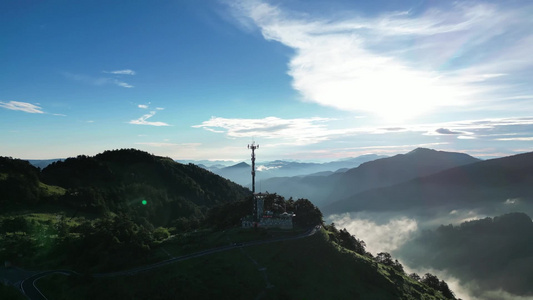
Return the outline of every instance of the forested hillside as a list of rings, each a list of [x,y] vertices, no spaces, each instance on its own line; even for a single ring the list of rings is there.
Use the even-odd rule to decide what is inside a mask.
[[[101,214],[110,213],[122,213],[146,218],[154,225],[162,226],[173,220],[183,218],[196,223],[203,218],[209,208],[227,202],[236,201],[250,195],[250,191],[221,177],[192,164],[186,165],[176,163],[172,159],[151,155],[145,152],[133,149],[106,151],[93,157],[82,155],[53,163],[41,171],[25,161],[6,158],[2,158],[0,168],[0,188],[2,192],[0,203],[9,207],[45,204],[57,204],[66,206],[82,212]]]
[[[251,195],[250,191],[230,181],[194,165],[179,164],[169,158],[159,157],[134,149],[125,149],[104,152],[93,157],[81,155],[77,157],[55,162],[42,170],[23,160],[0,157],[0,205],[2,209],[0,216],[0,260],[32,268],[65,266],[82,270],[88,269],[119,268],[139,259],[148,259],[157,242],[174,233],[186,232],[204,226],[209,209],[226,203],[241,202]]]

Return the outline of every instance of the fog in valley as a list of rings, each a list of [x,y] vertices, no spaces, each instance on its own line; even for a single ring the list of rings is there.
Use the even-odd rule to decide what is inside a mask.
[[[533,276],[533,224],[527,214],[513,214],[512,211],[531,211],[532,205],[525,202],[504,200],[499,207],[472,209],[447,209],[429,214],[419,210],[396,212],[357,212],[329,215],[324,219],[329,223],[333,222],[339,228],[345,228],[352,234],[366,243],[368,251],[375,255],[380,252],[389,252],[402,263],[408,273],[415,272],[421,276],[428,272],[436,275],[446,281],[457,296],[463,299],[479,300],[486,299],[496,300],[501,299],[518,300],[533,299],[532,295],[531,280]],[[505,222],[491,223],[493,217],[497,219],[506,218]],[[471,225],[472,230],[468,231],[464,229]]]

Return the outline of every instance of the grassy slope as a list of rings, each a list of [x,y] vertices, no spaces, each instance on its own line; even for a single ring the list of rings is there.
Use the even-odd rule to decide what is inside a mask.
[[[258,297],[267,299],[444,299],[440,294],[384,266],[375,263],[371,260],[344,249],[329,241],[326,233],[322,231],[311,237],[303,239],[242,248],[183,261],[152,271],[131,276],[102,279],[67,277],[60,275],[53,275],[38,281],[43,293],[52,299],[115,299],[119,298],[134,299],[172,299],[176,298],[219,299],[254,299]]]
[[[60,196],[65,194],[66,193],[66,189],[63,188],[58,186],[50,185],[45,184],[41,182],[39,182],[39,186],[42,191],[43,191],[45,196],[50,196],[55,195]]]

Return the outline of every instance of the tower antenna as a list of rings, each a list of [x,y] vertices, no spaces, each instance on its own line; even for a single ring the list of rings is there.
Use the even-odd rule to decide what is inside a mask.
[[[255,194],[255,150],[259,148],[259,147],[258,143],[256,146],[255,142],[251,142],[253,143],[248,145],[248,149],[251,149],[252,151],[251,159],[252,163],[252,169],[251,173],[252,177],[252,193]]]
[[[252,143],[248,145],[248,149],[252,150],[251,158],[252,164],[252,169],[251,173],[252,177],[252,185],[253,205],[253,214],[254,222],[257,224],[259,216],[258,217],[257,207],[258,209],[257,202],[255,192],[255,150],[259,148],[259,145],[256,145],[254,140]]]

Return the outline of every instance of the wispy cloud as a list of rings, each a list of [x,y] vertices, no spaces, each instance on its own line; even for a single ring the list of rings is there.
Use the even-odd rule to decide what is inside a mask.
[[[133,88],[134,86],[125,82],[120,81],[118,80],[114,80],[113,83],[119,86],[127,88]]]
[[[410,130],[415,131],[427,131],[429,135],[437,133],[438,134],[452,134],[459,135],[459,138],[465,139],[465,135],[472,139],[476,137],[494,139],[501,138],[502,136],[515,135],[525,132],[531,132],[533,124],[533,117],[520,117],[518,118],[499,118],[472,120],[457,121],[441,123],[417,125],[410,127]],[[439,129],[434,129],[436,127]]]
[[[495,140],[502,141],[533,141],[533,137],[516,137],[514,138],[499,138]]]
[[[0,107],[11,110],[22,111],[28,113],[34,113],[43,114],[44,112],[40,106],[33,104],[25,102],[13,101],[6,102],[0,101]]]
[[[103,71],[103,73],[119,75],[135,75],[136,73],[136,72],[130,69],[125,69],[123,70],[107,71]]]
[[[367,111],[391,119],[404,119],[445,106],[469,106],[473,109],[483,109],[485,104],[506,93],[525,94],[529,91],[516,90],[516,86],[508,83],[513,80],[524,80],[525,76],[520,77],[519,72],[529,70],[533,63],[533,56],[526,54],[533,46],[533,36],[530,31],[533,21],[530,17],[531,6],[525,9],[516,9],[489,4],[469,4],[457,3],[415,14],[408,12],[390,12],[372,18],[358,16],[339,18],[292,12],[259,0],[229,2],[235,14],[248,28],[251,23],[259,28],[265,39],[276,41],[294,49],[295,53],[290,62],[288,73],[293,79],[293,87],[303,95],[306,101],[350,111]],[[513,40],[506,39],[502,33],[513,35]],[[507,106],[517,105],[511,102],[505,102]]]
[[[140,104],[139,103],[138,108],[144,109],[148,109],[148,105]]]
[[[159,142],[138,142],[137,145],[143,145],[147,146],[160,148],[171,147],[190,148],[195,148],[201,146],[201,143],[179,143]]]
[[[274,117],[259,119],[233,119],[214,117],[194,127],[225,135],[228,139],[250,138],[262,139],[264,147],[291,149],[288,157],[302,159],[317,159],[353,157],[370,153],[379,154],[391,154],[404,153],[418,147],[423,147],[449,151],[455,151],[469,153],[478,157],[500,157],[508,155],[513,152],[517,145],[510,145],[503,149],[496,143],[497,139],[520,142],[529,140],[530,133],[533,129],[533,117],[527,118],[502,118],[466,120],[449,122],[406,125],[401,127],[354,127],[338,128],[342,120],[325,118],[285,119]],[[475,153],[478,143],[489,143],[487,148]],[[293,148],[307,145],[316,145],[308,148]],[[380,134],[385,137],[377,139],[372,136]],[[354,144],[350,141],[360,141]]]
[[[160,126],[170,126],[170,125],[164,122],[155,122],[147,121],[149,118],[153,117],[156,113],[156,111],[152,111],[149,113],[144,115],[137,119],[129,121],[128,123],[130,124],[141,125]]]
[[[252,137],[271,139],[280,139],[285,140],[288,144],[301,145],[311,144],[327,140],[332,136],[339,135],[353,131],[353,129],[341,130],[333,130],[327,128],[326,123],[333,119],[314,117],[316,118],[283,119],[276,117],[269,117],[261,119],[230,119],[217,117],[213,117],[209,120],[201,123],[203,124],[191,126],[195,128],[201,128],[218,133],[223,133],[232,138]]]
[[[449,129],[445,128],[440,128],[434,131],[439,134],[450,135],[457,135],[463,133],[458,131],[453,131]]]
[[[114,85],[126,88],[133,88],[134,86],[130,84],[120,80],[116,78],[104,77],[98,77],[81,74],[75,74],[64,72],[63,74],[66,78],[86,84],[98,86],[109,85]]]

